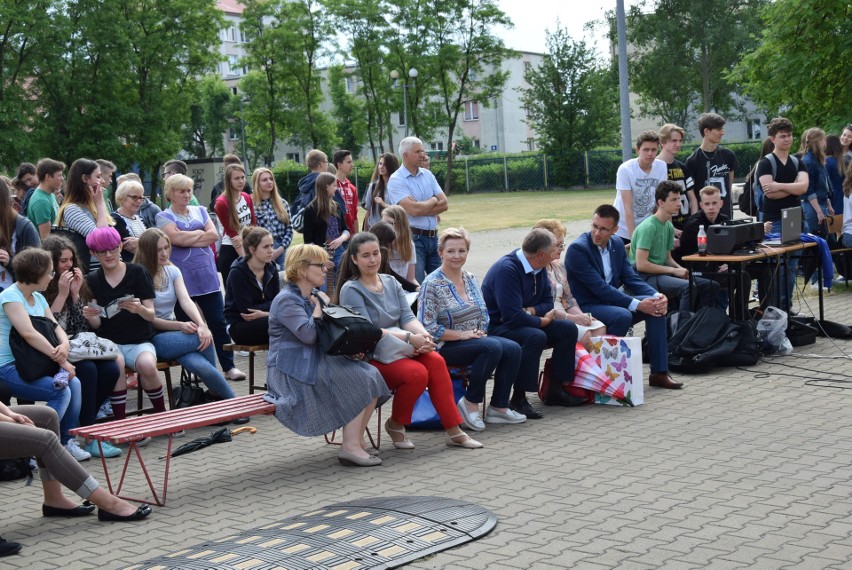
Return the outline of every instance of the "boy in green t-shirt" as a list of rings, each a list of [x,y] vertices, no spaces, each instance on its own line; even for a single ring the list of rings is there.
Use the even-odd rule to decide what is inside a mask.
[[[50,233],[51,226],[55,223],[59,209],[56,195],[62,188],[64,184],[64,174],[65,164],[55,160],[46,158],[39,161],[36,167],[39,184],[31,196],[27,209],[27,217],[36,227],[42,240],[46,238]]]

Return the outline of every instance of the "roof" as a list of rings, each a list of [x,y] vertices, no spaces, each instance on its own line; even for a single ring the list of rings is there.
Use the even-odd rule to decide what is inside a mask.
[[[245,8],[245,6],[238,0],[217,0],[217,7],[221,10],[227,13],[236,14],[242,14]]]

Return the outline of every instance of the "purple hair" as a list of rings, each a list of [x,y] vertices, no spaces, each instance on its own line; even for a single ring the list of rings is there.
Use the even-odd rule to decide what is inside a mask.
[[[112,227],[100,227],[92,230],[86,238],[86,244],[91,251],[98,252],[106,251],[114,249],[121,244],[121,238],[118,232]]]

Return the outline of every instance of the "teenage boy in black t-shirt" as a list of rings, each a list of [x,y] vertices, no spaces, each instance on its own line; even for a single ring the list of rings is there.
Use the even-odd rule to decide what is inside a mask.
[[[733,217],[731,195],[734,173],[739,167],[736,157],[733,152],[718,145],[724,135],[725,119],[716,113],[705,113],[700,116],[698,123],[699,131],[702,137],[702,143],[686,161],[686,174],[691,177],[696,188],[712,185],[719,188],[723,204],[721,212],[729,217]]]
[[[764,199],[761,206],[763,220],[771,223],[771,232],[776,233],[780,232],[781,222],[781,211],[786,208],[801,207],[801,196],[807,191],[809,180],[803,161],[790,159],[789,151],[793,143],[793,124],[787,119],[782,117],[772,118],[767,127],[769,137],[776,147],[772,154],[772,162],[765,156],[759,161],[756,171],[756,176],[764,193]],[[782,291],[781,304],[783,309],[789,310],[800,256],[794,255],[789,258],[788,265],[786,291]]]

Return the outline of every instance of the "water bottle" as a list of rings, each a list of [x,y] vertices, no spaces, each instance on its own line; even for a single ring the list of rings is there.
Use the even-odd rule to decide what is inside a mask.
[[[697,246],[699,255],[707,255],[707,235],[705,230],[704,225],[700,225],[699,231],[697,235]]]

